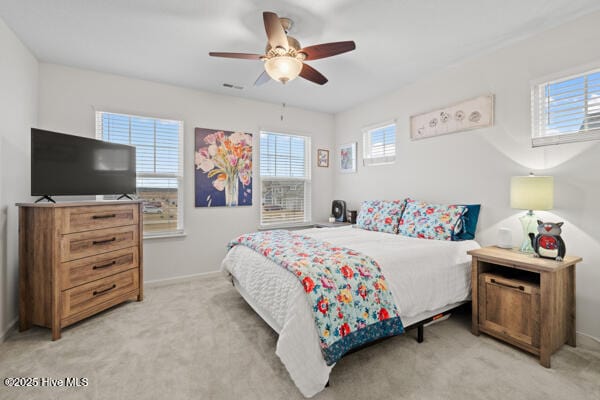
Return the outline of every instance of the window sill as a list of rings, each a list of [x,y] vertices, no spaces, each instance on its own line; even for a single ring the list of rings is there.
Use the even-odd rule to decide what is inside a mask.
[[[293,229],[308,228],[312,228],[314,227],[314,223],[310,222],[301,222],[303,223],[293,224],[281,224],[265,225],[261,225],[258,227],[258,231],[262,231],[278,229]]]
[[[600,140],[600,129],[590,130],[590,131],[565,134],[560,134],[548,136],[536,136],[532,138],[532,147],[537,147],[553,145],[557,145],[566,143],[570,143],[583,142],[595,140]]]
[[[186,232],[182,231],[178,231],[174,232],[167,232],[151,234],[144,234],[144,235],[143,239],[146,240],[150,239],[151,240],[155,239],[172,238],[181,237],[185,237],[187,236]]]
[[[395,164],[395,159],[393,160],[385,160],[367,159],[363,159],[363,166],[368,167],[373,166],[390,165]]]

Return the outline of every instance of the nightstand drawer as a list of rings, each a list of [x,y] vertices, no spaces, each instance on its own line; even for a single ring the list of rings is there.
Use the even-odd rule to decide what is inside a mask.
[[[516,341],[538,349],[540,342],[540,289],[538,283],[505,277],[492,273],[484,273],[479,276],[479,324],[487,333],[492,334],[496,333],[504,337],[508,337]]]

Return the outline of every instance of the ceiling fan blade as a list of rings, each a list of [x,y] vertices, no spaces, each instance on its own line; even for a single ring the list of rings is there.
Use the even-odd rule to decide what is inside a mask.
[[[254,86],[259,86],[264,84],[270,80],[272,79],[270,77],[265,70],[262,73],[257,79],[254,84]]]
[[[232,58],[239,59],[260,60],[263,55],[256,54],[242,53],[219,52],[209,52],[209,56],[218,57]]]
[[[344,41],[340,42],[335,42],[315,45],[304,48],[299,51],[307,55],[306,60],[314,60],[329,57],[350,51],[355,50],[356,46],[354,41]]]
[[[323,85],[328,82],[328,79],[318,71],[307,64],[304,63],[301,71],[299,75],[305,79],[320,85]]]
[[[269,44],[274,49],[278,47],[282,47],[287,51],[289,47],[287,36],[278,16],[278,15],[272,12],[263,12],[263,18],[266,32]]]

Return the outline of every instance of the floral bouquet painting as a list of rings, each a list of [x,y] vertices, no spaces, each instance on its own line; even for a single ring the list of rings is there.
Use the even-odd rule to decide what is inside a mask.
[[[195,207],[231,206],[252,205],[252,134],[240,132],[222,131],[199,128],[195,128]]]
[[[339,164],[340,172],[349,173],[356,172],[356,143],[349,143],[339,147]]]

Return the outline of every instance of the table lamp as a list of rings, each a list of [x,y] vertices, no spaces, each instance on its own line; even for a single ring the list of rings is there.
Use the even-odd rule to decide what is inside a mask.
[[[528,234],[531,233],[537,234],[537,218],[532,210],[549,210],[553,208],[554,186],[553,176],[536,176],[532,173],[528,176],[517,176],[511,178],[511,207],[517,209],[528,210],[527,213],[519,218],[522,225],[524,238],[519,251],[526,253],[533,253],[533,248]]]

